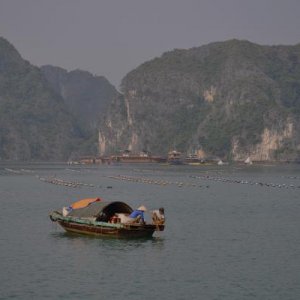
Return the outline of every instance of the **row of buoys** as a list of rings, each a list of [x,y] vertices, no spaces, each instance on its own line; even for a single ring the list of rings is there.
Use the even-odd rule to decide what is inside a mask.
[[[248,180],[243,180],[233,179],[221,177],[216,177],[208,175],[204,175],[200,176],[191,175],[190,177],[192,178],[204,180],[209,180],[213,181],[229,183],[242,184],[246,184],[251,185],[268,187],[279,188],[293,189],[300,188],[300,184],[299,186],[293,185],[295,184],[276,183],[256,182]]]
[[[157,173],[162,173],[162,172],[161,170],[151,169],[134,169],[131,171],[139,173],[152,173],[150,174]]]
[[[12,169],[8,168],[5,168],[5,171],[16,174],[21,174],[23,173],[19,170]]]
[[[175,185],[179,187],[202,187],[194,183],[184,182],[177,181],[175,182],[157,179],[152,179],[140,177],[135,177],[122,175],[119,175],[115,176],[108,176],[108,178],[125,181],[138,183],[149,184],[158,185],[160,186]]]
[[[4,170],[11,173],[17,174],[30,173],[34,173],[34,171],[32,170],[26,169],[22,169],[24,168],[17,170],[18,169],[5,168]]]
[[[298,176],[283,176],[283,178],[294,179],[300,179],[300,177]]]
[[[94,187],[94,185],[92,184],[84,183],[80,182],[76,182],[68,181],[61,179],[53,177],[47,178],[42,177],[38,176],[37,176],[39,180],[43,181],[44,182],[63,186],[76,188],[77,187]]]
[[[22,172],[29,173],[34,173],[34,171],[29,169],[21,169]]]
[[[80,173],[82,171],[78,170],[67,168],[66,170],[68,171]]]

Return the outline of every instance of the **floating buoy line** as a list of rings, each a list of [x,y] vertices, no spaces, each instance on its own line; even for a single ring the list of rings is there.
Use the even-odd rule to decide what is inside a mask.
[[[295,182],[290,184],[284,183],[272,183],[256,181],[249,180],[243,179],[235,179],[218,176],[221,174],[210,175],[206,173],[202,175],[189,175],[189,178],[195,179],[203,181],[210,181],[233,184],[239,184],[255,186],[274,188],[287,189],[300,189],[300,185]],[[114,175],[109,176],[103,176],[111,179],[129,182],[161,186],[162,187],[171,185],[179,187],[209,188],[209,185],[205,184],[204,185],[200,185],[194,182],[173,181],[158,179],[151,179],[143,177],[138,177],[123,175]],[[102,186],[98,186],[93,184],[76,181],[71,181],[58,178],[54,176],[45,178],[38,175],[35,175],[40,181],[52,184],[57,185],[74,188],[87,187],[93,188],[96,187],[102,188]],[[4,168],[5,171],[14,174],[24,175],[25,173],[34,175],[34,171],[26,169],[18,169]],[[299,180],[300,178],[299,176],[283,176],[283,178],[294,180]],[[80,172],[80,171],[72,169],[65,169],[73,172]],[[112,188],[112,186],[108,186],[105,188]],[[138,169],[134,169],[134,171],[138,171]]]
[[[299,180],[300,178],[300,176],[283,176],[283,178],[294,179],[295,179]]]
[[[77,172],[77,173],[81,173],[81,170],[79,170],[67,168],[66,171]]]
[[[24,173],[29,173],[33,174],[34,172],[33,170],[25,169],[18,169],[20,170],[8,168],[4,168],[5,171],[11,173],[16,174],[20,174],[22,175]]]
[[[115,176],[107,176],[107,177],[112,179],[130,182],[139,183],[156,185],[160,186],[175,185],[179,187],[203,187],[194,183],[184,182],[177,181],[175,182],[165,180],[157,179],[152,179],[140,177],[136,177],[121,175],[117,175]]]
[[[62,186],[75,188],[80,187],[96,187],[92,184],[79,182],[68,181],[54,177],[47,178],[41,177],[37,175],[37,177],[39,180],[44,182]]]
[[[277,183],[257,182],[249,180],[243,180],[227,178],[218,176],[204,175],[190,175],[189,177],[194,179],[198,179],[206,181],[212,181],[225,183],[236,184],[240,184],[256,186],[276,188],[285,189],[299,189],[300,185],[281,183]],[[175,185],[179,187],[198,187],[202,188],[204,187],[209,188],[209,185],[199,185],[195,183],[187,182],[183,182],[175,181],[175,182],[164,180],[156,179],[152,179],[140,177],[135,177],[123,175],[118,175],[114,176],[107,176],[112,179],[138,183],[149,184],[159,185],[160,186]],[[293,179],[297,179],[294,176]]]
[[[19,170],[16,170],[8,168],[5,168],[4,170],[11,173],[16,174],[21,174],[23,173]]]
[[[190,178],[213,181],[225,183],[238,184],[246,184],[254,186],[258,186],[276,188],[295,189],[300,188],[300,185],[289,184],[283,183],[275,183],[257,182],[249,180],[243,180],[233,179],[221,177],[216,177],[208,175],[201,175],[203,176],[195,175],[190,175]]]
[[[35,175],[36,178],[43,182],[61,186],[75,188],[85,187],[92,188],[97,187],[93,184],[76,181],[70,181],[55,177],[56,176],[48,177],[43,177],[39,175]],[[30,170],[23,169],[17,170],[15,169],[5,168],[5,171],[14,174],[24,175],[24,173],[30,173],[34,175],[34,171]],[[111,189],[112,187],[113,186],[108,186],[105,188]],[[78,170],[71,170],[76,172]]]

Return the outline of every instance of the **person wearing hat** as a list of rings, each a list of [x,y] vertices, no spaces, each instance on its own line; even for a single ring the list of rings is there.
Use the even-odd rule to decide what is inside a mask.
[[[163,225],[165,223],[165,219],[164,208],[162,207],[157,210],[152,211],[152,218],[153,224],[159,225]]]
[[[129,218],[133,219],[133,222],[138,222],[145,223],[144,214],[145,211],[147,211],[146,207],[142,205],[142,206],[139,207],[135,210],[129,215]]]

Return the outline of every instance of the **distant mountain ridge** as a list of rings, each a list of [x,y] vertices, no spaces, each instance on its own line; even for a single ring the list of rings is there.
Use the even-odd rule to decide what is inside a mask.
[[[122,81],[120,94],[104,77],[92,75],[88,72],[77,70],[69,72],[61,68],[50,66],[36,67],[27,62],[7,40],[0,38],[0,160],[65,160],[83,155],[111,154],[123,149],[130,149],[134,152],[145,150],[164,156],[170,150],[175,149],[187,154],[196,152],[203,158],[212,157],[230,160],[244,160],[249,157],[253,160],[300,161],[300,134],[298,129],[300,124],[300,44],[293,46],[262,46],[247,41],[233,40],[215,43],[190,49],[176,49],[144,63],[127,74]]]
[[[114,98],[118,97],[119,94],[113,85],[103,76],[95,76],[88,72],[80,70],[68,71],[61,68],[48,65],[40,67],[43,73],[51,86],[64,100],[69,110],[77,119],[82,125],[86,129],[94,130],[98,128],[98,123],[104,116],[110,104]]]
[[[235,160],[243,160],[250,156],[255,160],[299,160],[300,146],[299,126],[300,98],[300,44],[293,46],[261,46],[247,41],[231,40],[224,42],[220,42],[186,50],[175,50],[165,53],[160,57],[146,62],[126,75],[122,82],[122,97],[116,102],[107,119],[100,129],[100,149],[104,152],[111,152],[119,148],[139,151],[143,149],[159,154],[166,153],[173,148],[186,153],[197,152],[203,155]]]
[[[114,94],[118,94],[114,87],[103,77],[98,77],[83,71],[75,71],[69,72],[60,68],[48,66],[40,68],[34,66],[22,58],[16,49],[5,38],[0,38],[0,160],[40,160],[44,161],[59,160],[64,160],[81,155],[98,155],[97,141],[98,137],[97,124],[107,109]]]
[[[15,48],[5,39],[0,38],[0,160],[65,160],[73,150],[78,140],[80,140],[80,133],[73,120],[67,110],[61,97],[57,96],[49,86],[39,68],[33,66],[22,58]]]

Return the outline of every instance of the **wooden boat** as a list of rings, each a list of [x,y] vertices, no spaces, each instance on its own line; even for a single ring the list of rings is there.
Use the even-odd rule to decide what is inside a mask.
[[[197,166],[200,165],[204,165],[205,163],[205,161],[197,156],[196,154],[189,154],[189,156],[188,154],[186,158],[185,156],[184,162],[185,164]]]
[[[113,162],[128,163],[161,163],[166,162],[166,158],[165,158],[158,156],[152,156],[151,153],[143,151],[141,153],[137,154],[132,154],[130,150],[126,150],[120,155],[114,155],[110,157],[110,160]]]
[[[253,163],[250,157],[249,157],[243,162],[248,165],[252,165]]]
[[[182,161],[182,156],[181,152],[179,152],[175,150],[168,152],[168,160],[167,160],[169,164],[174,165],[180,165],[184,164],[183,159]]]
[[[164,224],[155,224],[153,223],[149,224],[136,222],[132,219],[128,218],[128,216],[133,210],[130,206],[123,202],[109,202],[103,201],[99,198],[95,199],[83,199],[73,204],[70,211],[66,215],[65,208],[61,211],[53,211],[50,215],[50,219],[54,222],[58,222],[59,225],[69,232],[98,236],[107,236],[121,238],[138,238],[151,237],[155,231],[163,231],[165,226]],[[87,204],[85,207],[83,203]]]

